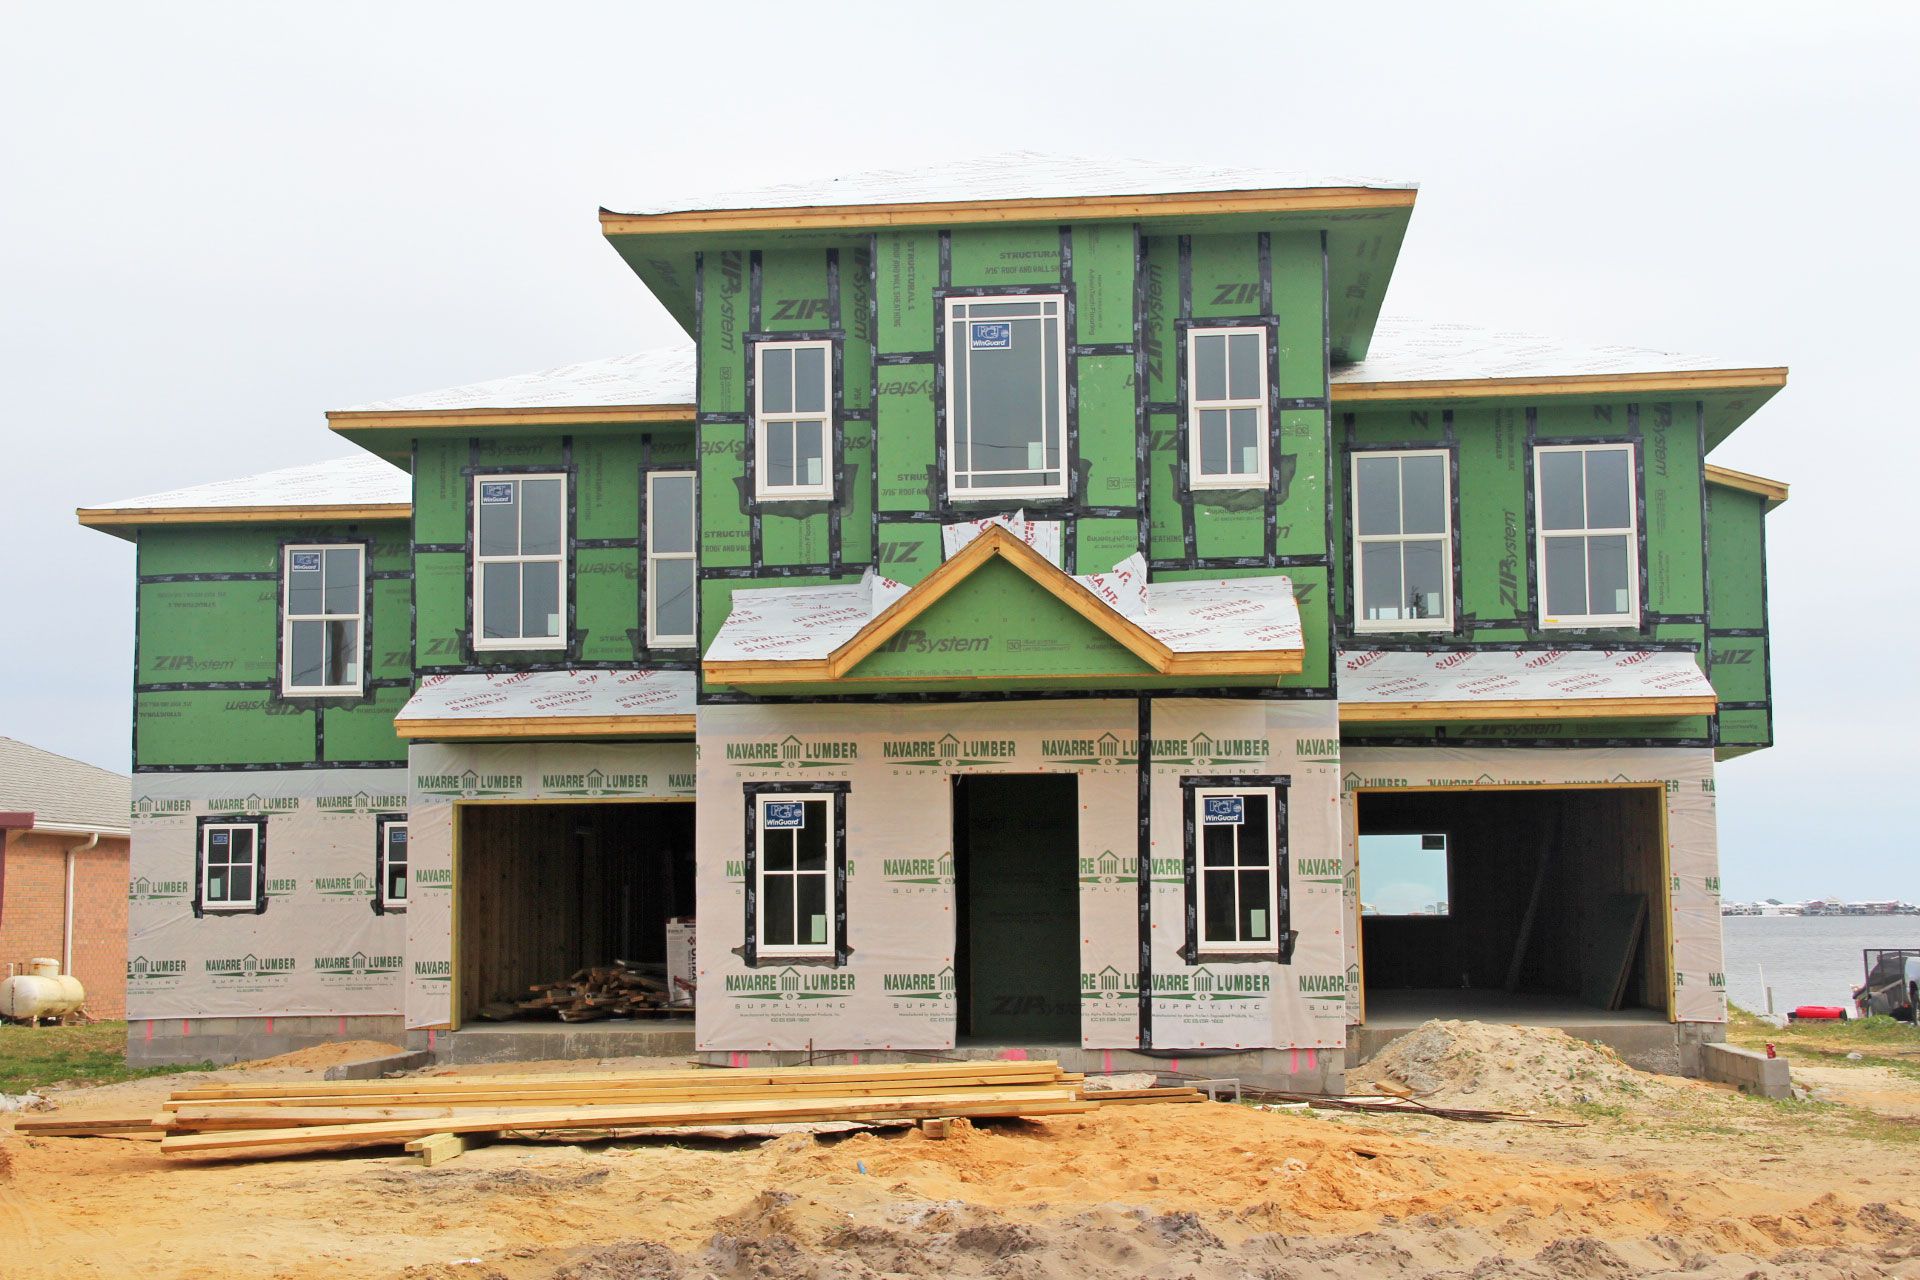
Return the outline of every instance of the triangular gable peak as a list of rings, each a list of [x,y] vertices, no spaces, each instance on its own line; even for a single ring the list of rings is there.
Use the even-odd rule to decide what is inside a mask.
[[[1169,616],[1157,635],[1145,585],[1130,580],[1146,571],[1138,562],[1125,563],[1106,574],[1075,578],[1005,528],[991,525],[910,590],[876,582],[869,598],[890,602],[854,630],[807,641],[812,622],[795,619],[779,646],[735,642],[724,626],[703,663],[708,680],[742,687],[844,682],[858,684],[965,678],[1026,680],[1285,675],[1300,671],[1303,655],[1300,644],[1242,650],[1205,648],[1195,644],[1189,615]],[[973,612],[995,609],[979,619],[979,653],[1003,657],[992,644],[1034,627],[1081,636],[1080,654],[1068,656],[1039,645],[1026,650],[1031,659],[972,662],[950,642],[951,621],[935,610],[944,600]],[[961,655],[952,671],[914,669],[927,665],[903,660],[905,656],[944,643],[936,652]],[[1066,630],[1041,612],[1048,597],[1074,615]],[[734,620],[745,620],[736,596]],[[1014,609],[1004,607],[1009,596],[1019,601]]]

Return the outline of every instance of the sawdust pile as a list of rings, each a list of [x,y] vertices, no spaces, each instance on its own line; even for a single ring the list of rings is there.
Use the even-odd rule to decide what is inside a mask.
[[[403,1049],[390,1043],[367,1040],[355,1040],[322,1044],[261,1059],[236,1064],[231,1070],[252,1070],[282,1068],[322,1069],[343,1063],[359,1061],[402,1053]]]
[[[1363,1090],[1375,1079],[1400,1083],[1428,1103],[1519,1110],[1582,1104],[1615,1104],[1659,1097],[1681,1086],[1627,1065],[1607,1046],[1576,1039],[1556,1028],[1506,1025],[1454,1020],[1433,1020],[1391,1042],[1381,1053],[1350,1074],[1350,1089]]]

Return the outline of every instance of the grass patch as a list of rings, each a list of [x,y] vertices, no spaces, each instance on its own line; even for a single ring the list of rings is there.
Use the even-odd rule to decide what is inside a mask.
[[[1844,1059],[1845,1053],[1856,1052],[1894,1062],[1907,1054],[1920,1062],[1920,1027],[1881,1015],[1863,1019],[1791,1022],[1779,1028],[1745,1009],[1729,1004],[1728,1042],[1745,1047],[1758,1048],[1770,1042],[1783,1054],[1790,1051]]]
[[[183,1071],[214,1069],[212,1062],[191,1066],[128,1067],[125,1058],[127,1023],[118,1021],[65,1026],[0,1025],[0,1093],[16,1094],[51,1085],[66,1083],[91,1085],[108,1084]]]

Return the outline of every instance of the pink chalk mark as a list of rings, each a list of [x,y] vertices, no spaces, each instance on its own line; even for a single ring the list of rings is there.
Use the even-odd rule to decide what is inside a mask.
[[[274,1019],[268,1016],[265,1020],[267,1034],[272,1034],[274,1026]]]
[[[430,1051],[434,1049],[436,1042],[436,1029],[428,1028],[428,1046]]]
[[[1289,1074],[1296,1075],[1299,1073],[1299,1050],[1296,1048],[1289,1048]]]
[[[1177,1075],[1180,1070],[1180,1063],[1178,1059],[1172,1059],[1170,1062],[1170,1072]]]
[[[1028,1052],[1023,1049],[1005,1049],[998,1055],[1001,1060],[1012,1061],[1028,1061]]]
[[[1309,1047],[1306,1051],[1306,1064],[1309,1071],[1317,1070],[1317,1050]]]
[[[338,1033],[341,1037],[345,1036],[347,1031],[345,1021],[345,1017],[341,1016],[338,1020]]]
[[[1103,1074],[1112,1074],[1112,1050],[1102,1050],[1102,1068]]]
[[[190,1021],[182,1019],[181,1024],[181,1032],[182,1036],[190,1035],[191,1031],[190,1026]]]
[[[152,1041],[154,1022],[148,1019],[145,1023],[145,1032],[144,1039],[148,1042]]]

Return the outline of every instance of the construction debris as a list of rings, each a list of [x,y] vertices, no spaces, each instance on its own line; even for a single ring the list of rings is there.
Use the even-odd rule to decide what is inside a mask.
[[[552,1013],[565,1022],[657,1015],[683,1015],[691,1013],[690,1003],[672,1004],[672,989],[663,965],[633,964],[618,960],[609,965],[584,967],[562,981],[531,985],[532,999],[515,1002],[497,1001],[481,1007],[480,1015],[495,1021]]]

